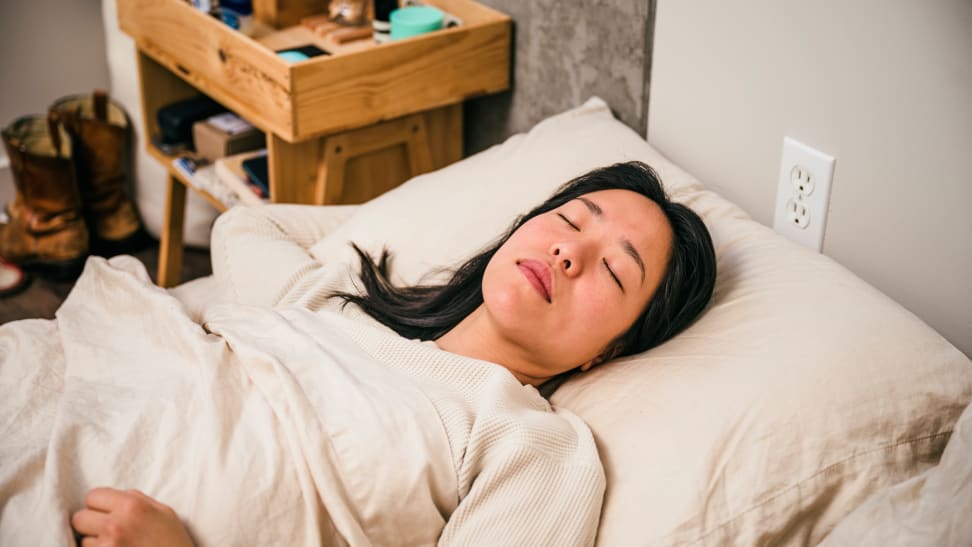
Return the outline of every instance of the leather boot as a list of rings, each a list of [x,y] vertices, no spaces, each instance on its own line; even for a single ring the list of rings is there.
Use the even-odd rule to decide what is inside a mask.
[[[92,238],[92,253],[106,256],[137,251],[150,241],[143,229],[135,206],[127,191],[129,152],[129,121],[122,107],[109,99],[106,92],[98,90],[92,94],[65,97],[52,104],[51,110],[57,112],[74,140],[78,183],[81,191],[84,213]]]
[[[2,130],[2,137],[9,156],[14,178],[15,196],[0,219],[0,256],[23,267],[32,268],[61,279],[76,277],[80,272],[89,249],[89,234],[82,216],[81,199],[74,172],[72,145],[69,136],[53,113],[48,116],[27,116],[18,119]]]

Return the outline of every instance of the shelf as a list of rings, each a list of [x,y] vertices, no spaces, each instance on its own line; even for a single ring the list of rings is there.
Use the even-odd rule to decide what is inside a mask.
[[[180,156],[170,155],[166,154],[153,145],[149,144],[147,148],[150,155],[151,155],[164,166],[169,175],[173,177],[186,187],[201,195],[204,199],[215,207],[218,211],[223,212],[229,209],[223,202],[205,190],[197,186],[175,167],[173,161]]]
[[[365,202],[416,176],[462,159],[462,104],[465,99],[509,89],[511,24],[510,17],[471,0],[423,0],[462,21],[461,25],[380,45],[367,38],[342,44],[322,26],[314,27],[321,33],[310,35],[313,19],[327,11],[327,0],[253,0],[258,39],[243,35],[181,0],[117,0],[119,25],[136,43],[145,137],[161,134],[157,113],[166,106],[204,93],[265,132],[268,163],[269,198],[272,203],[344,204]],[[149,144],[147,151],[167,169],[165,213],[160,241],[159,282],[163,287],[178,284],[187,187],[193,190],[222,212],[227,207],[213,193],[199,188],[173,165],[174,157]],[[300,46],[305,40],[331,53],[290,64],[274,52]]]
[[[291,64],[256,40],[242,34],[180,0],[118,0],[120,27],[135,40],[139,50],[202,92],[209,95],[263,130],[291,143],[372,124],[460,102],[468,98],[505,90],[509,87],[511,24],[508,16],[469,0],[430,0],[426,2],[462,19],[463,25],[402,40],[360,48],[355,47]],[[301,14],[289,14],[290,21]]]

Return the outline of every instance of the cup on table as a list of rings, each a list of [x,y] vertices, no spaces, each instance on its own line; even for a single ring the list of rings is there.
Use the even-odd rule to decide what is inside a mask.
[[[427,6],[408,6],[392,12],[390,18],[390,36],[392,41],[431,32],[442,28],[444,13],[435,7]]]

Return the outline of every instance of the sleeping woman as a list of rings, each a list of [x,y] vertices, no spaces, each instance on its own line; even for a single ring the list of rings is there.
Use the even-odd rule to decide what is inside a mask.
[[[606,481],[592,435],[580,418],[550,405],[540,393],[568,375],[659,345],[689,326],[707,306],[715,281],[715,259],[710,235],[696,213],[668,199],[653,170],[640,162],[628,162],[594,170],[573,180],[519,220],[497,242],[457,268],[443,284],[400,287],[389,281],[389,255],[375,259],[360,250],[359,290],[340,284],[347,273],[316,264],[305,248],[315,239],[312,207],[236,209],[218,222],[213,241],[214,275],[237,303],[209,307],[197,322],[128,259],[92,260],[54,322],[26,321],[0,327],[0,387],[14,395],[0,405],[0,544],[68,544],[75,533],[83,545],[259,545],[591,545],[595,536]],[[257,276],[248,264],[258,248],[265,265]]]

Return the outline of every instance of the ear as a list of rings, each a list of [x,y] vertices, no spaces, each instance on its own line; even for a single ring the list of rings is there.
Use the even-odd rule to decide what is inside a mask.
[[[596,365],[600,364],[602,362],[599,358],[595,358],[581,365],[579,368],[582,372],[586,372]]]
[[[586,372],[595,366],[611,360],[620,353],[621,349],[619,343],[614,343],[603,351],[602,353],[589,361],[581,365],[579,368],[582,372]]]

